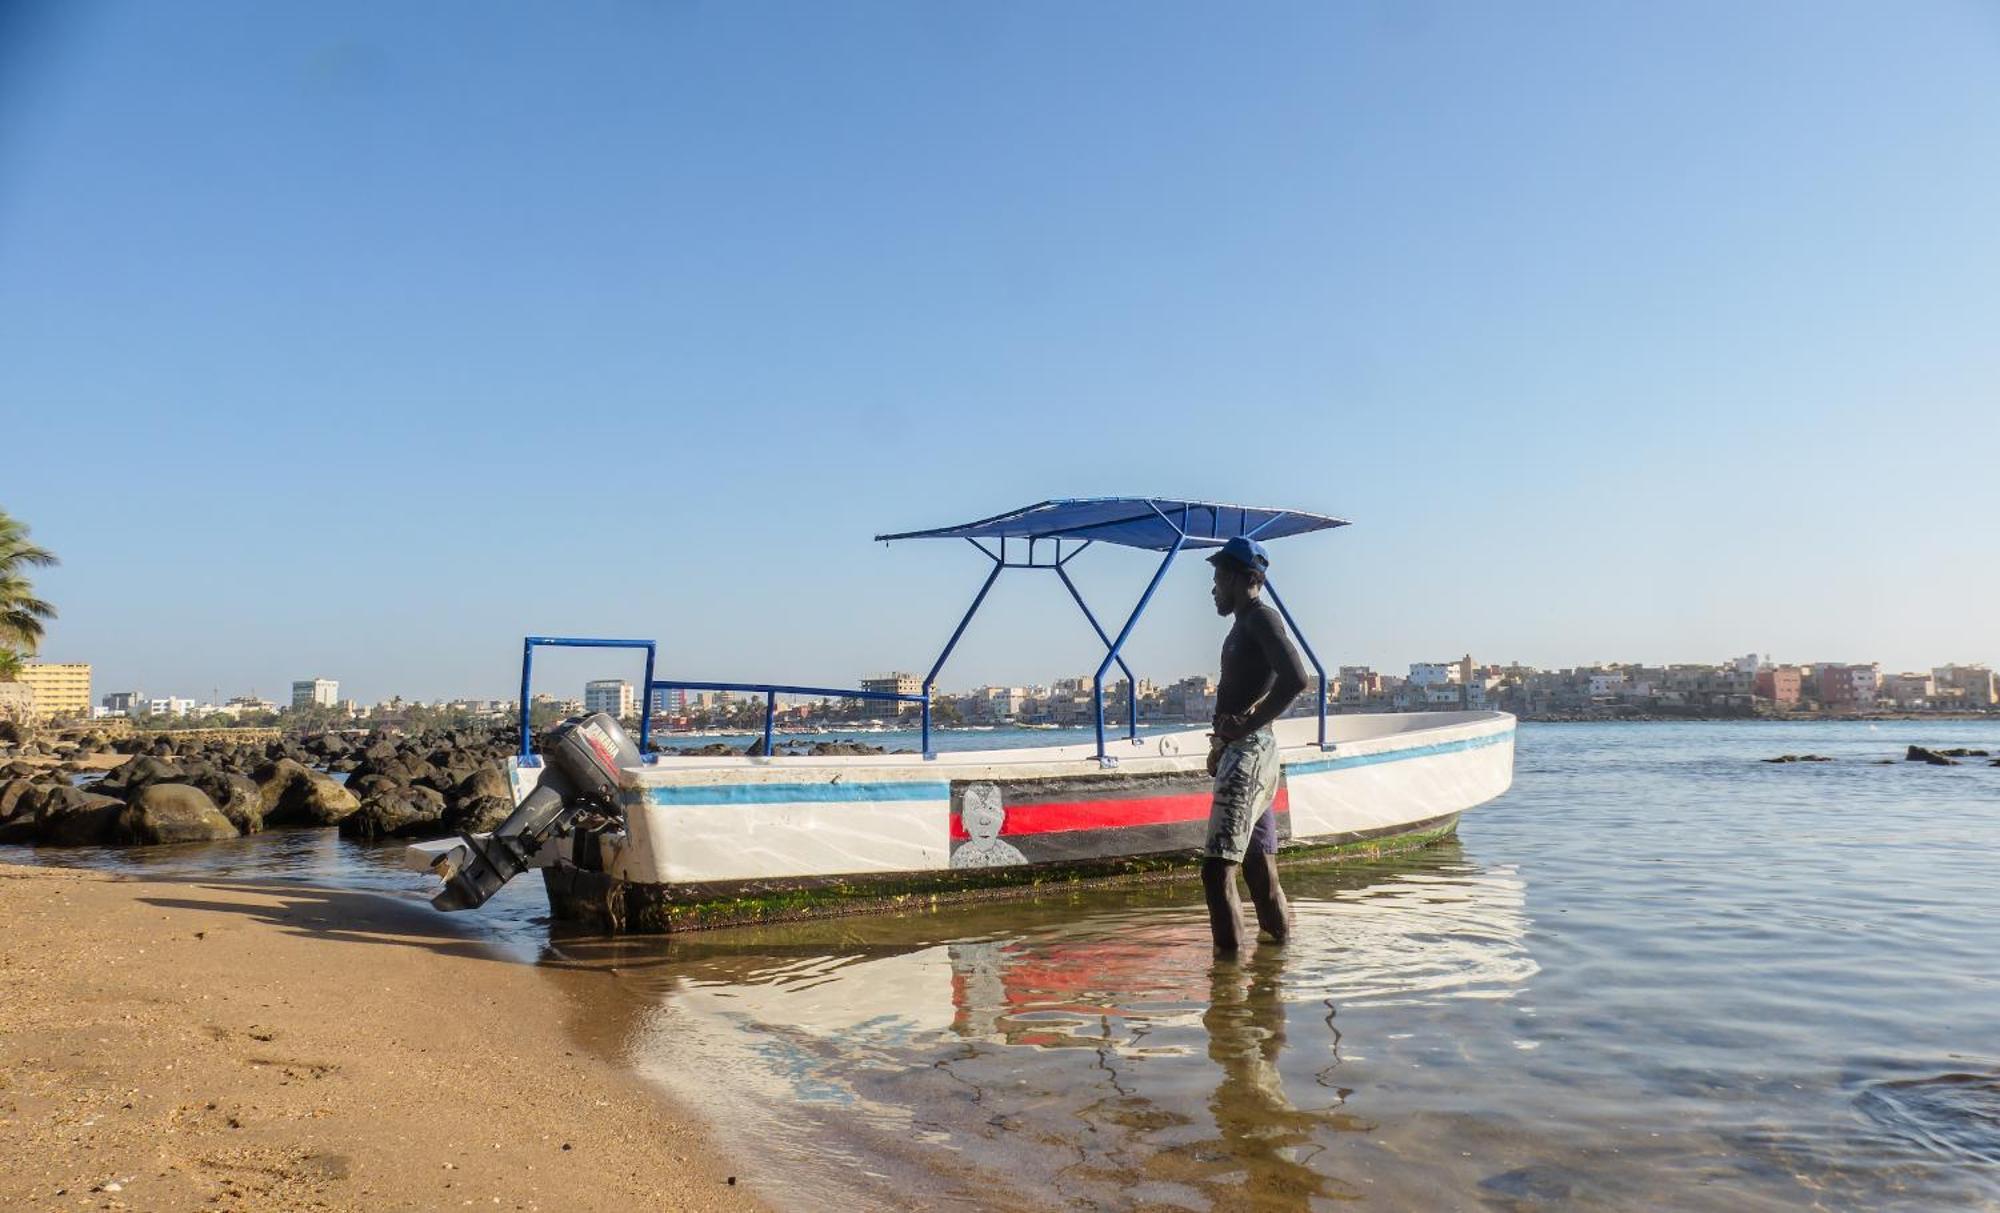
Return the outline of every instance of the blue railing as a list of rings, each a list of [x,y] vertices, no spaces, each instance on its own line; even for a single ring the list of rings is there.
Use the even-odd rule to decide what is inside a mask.
[[[924,757],[933,757],[929,734],[930,694],[916,694],[779,684],[753,683],[699,682],[675,680],[649,680],[647,698],[650,703],[654,692],[663,690],[706,691],[753,694],[764,694],[766,703],[763,731],[763,754],[772,754],[777,695],[783,694],[922,704],[924,713],[922,744]],[[646,726],[642,723],[641,749],[646,749]]]
[[[535,649],[545,647],[638,649],[645,652],[639,745],[648,762],[656,760],[649,745],[655,692],[669,690],[719,691],[765,695],[764,754],[772,752],[777,695],[784,694],[921,704],[924,710],[923,745],[924,757],[933,757],[929,735],[930,693],[914,694],[784,684],[705,682],[654,679],[657,645],[654,640],[533,636],[524,638],[519,711],[519,756],[524,765],[536,765],[539,760],[533,755],[530,717],[533,657]]]
[[[653,679],[657,645],[653,640],[531,636],[524,638],[519,706],[519,731],[520,755],[523,765],[534,765],[530,720],[532,666],[534,650],[539,647],[602,648],[642,649],[646,652],[643,680],[650,685]],[[651,699],[649,694],[641,709],[641,751],[645,751],[651,720]]]

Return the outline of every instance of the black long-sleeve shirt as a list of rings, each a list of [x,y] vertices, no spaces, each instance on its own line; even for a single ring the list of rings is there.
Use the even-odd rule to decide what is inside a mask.
[[[1283,714],[1308,684],[1307,670],[1285,627],[1281,614],[1260,597],[1239,611],[1222,647],[1220,680],[1217,693],[1217,715],[1248,717],[1244,732],[1254,731]]]

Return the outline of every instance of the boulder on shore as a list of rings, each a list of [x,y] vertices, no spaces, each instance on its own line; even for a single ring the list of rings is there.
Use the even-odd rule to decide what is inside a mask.
[[[33,841],[37,833],[36,806],[47,790],[58,785],[38,783],[28,778],[16,778],[0,784],[0,843],[27,843]]]
[[[290,825],[333,826],[360,808],[358,799],[339,783],[288,758],[282,758],[260,769],[257,776],[260,816],[268,826]]]
[[[241,834],[252,834],[262,831],[263,823],[260,788],[246,776],[222,771],[215,768],[206,768],[194,774],[185,782],[202,790]]]
[[[142,846],[228,839],[238,837],[238,828],[219,809],[207,793],[192,785],[175,783],[152,783],[133,793],[113,830],[113,840]]]
[[[427,786],[392,787],[371,795],[356,812],[340,820],[339,827],[343,835],[365,839],[388,837],[413,837],[432,836],[444,833],[445,800],[441,794]]]
[[[174,765],[155,757],[140,755],[114,769],[94,785],[94,789],[104,794],[126,797],[144,787],[155,783],[184,781],[187,775]]]
[[[65,784],[51,786],[38,800],[35,808],[37,841],[53,845],[98,845],[109,841],[118,819],[126,806],[117,798],[83,791]]]
[[[490,833],[509,817],[516,806],[509,796],[481,796],[460,802],[454,807],[449,824],[455,829],[471,833]]]

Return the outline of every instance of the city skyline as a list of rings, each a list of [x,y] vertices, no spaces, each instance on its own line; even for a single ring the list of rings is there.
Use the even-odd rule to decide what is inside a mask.
[[[1488,686],[1519,673],[1566,677],[1611,673],[1637,672],[1733,671],[1744,679],[1744,688],[1725,687],[1731,693],[1745,693],[1754,673],[1758,696],[1783,703],[1798,699],[1798,674],[1806,671],[1807,699],[1823,698],[1811,676],[1868,671],[1868,698],[1880,687],[1883,701],[1929,699],[1931,681],[1957,682],[1956,672],[1989,671],[1989,662],[1951,661],[1901,669],[1874,661],[1790,661],[1755,652],[1721,661],[1690,662],[1617,660],[1541,667],[1526,663],[1477,660],[1468,651],[1461,658],[1408,663],[1408,676],[1365,662],[1346,662],[1326,668],[1330,702],[1352,691],[1343,687],[1351,672],[1374,680],[1374,691],[1352,694],[1355,701],[1381,699],[1404,683],[1419,687],[1431,682],[1459,684],[1462,667],[1481,671]],[[87,663],[81,672],[91,706],[111,715],[204,713],[233,706],[249,709],[350,706],[368,712],[399,702],[413,706],[518,705],[518,697],[474,694],[423,696],[394,693],[370,701],[338,693],[338,679],[293,680],[289,702],[264,698],[253,690],[204,702],[175,694],[157,695],[140,688],[107,689],[94,684]],[[582,710],[631,715],[642,698],[635,678],[613,676],[566,687],[544,678],[536,681],[535,699],[578,704]],[[1000,689],[1042,696],[1073,683],[1088,688],[1090,674],[1084,671],[1025,681],[955,684],[941,680],[933,692],[938,700],[960,700]],[[1170,676],[1138,675],[1142,695],[1198,680],[1213,681],[1213,671],[1185,671]],[[914,692],[922,678],[907,671],[883,670],[851,680],[856,690],[878,681],[907,680]],[[742,701],[745,696],[689,692],[683,700]],[[1773,671],[1790,674],[1790,690],[1774,692],[1767,679]],[[789,705],[830,700],[839,696],[789,695],[780,698]],[[1107,704],[1124,681],[1121,674],[1105,680]],[[1991,691],[1975,695],[1971,706],[1990,706],[1995,696]],[[656,705],[677,693],[663,690],[655,693]],[[1592,687],[1600,695],[1613,688]],[[1310,687],[1300,704],[1313,697]]]
[[[1997,447],[2000,89],[1990,8],[1773,4],[1720,17],[1677,9],[1461,10],[1448,22],[1360,6],[1275,8],[1250,19],[1196,9],[894,12],[794,9],[785,22],[726,7],[618,8],[599,21],[538,9],[310,8],[223,3],[188,12],[164,7],[47,5],[0,50],[0,408],[15,446],[0,501],[65,562],[35,582],[59,608],[42,655],[92,661],[130,685],[264,689],[333,669],[357,695],[505,692],[521,634],[656,634],[680,676],[830,682],[887,666],[927,667],[982,573],[971,551],[867,543],[879,531],[948,524],[1052,497],[1151,491],[1330,512],[1356,525],[1274,545],[1275,574],[1324,659],[1400,665],[1464,648],[1548,667],[1608,653],[1725,654],[1757,646],[1903,665],[1991,658],[2000,572],[1977,542],[2000,497],[1977,452]],[[945,674],[966,684],[1093,662],[1094,638],[1051,585],[1002,584]],[[1198,569],[1175,572],[1131,645],[1135,669],[1186,670],[1212,663],[1220,635]],[[1151,561],[1098,549],[1071,566],[1102,616],[1123,616]]]

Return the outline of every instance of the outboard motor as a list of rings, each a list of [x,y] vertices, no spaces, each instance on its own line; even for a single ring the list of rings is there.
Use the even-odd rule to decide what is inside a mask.
[[[432,870],[446,880],[446,888],[432,900],[435,908],[447,911],[469,909],[482,905],[513,877],[526,870],[544,843],[586,807],[616,813],[620,767],[636,766],[643,760],[639,749],[613,715],[598,713],[559,725],[543,748],[546,767],[537,785],[501,825],[483,840],[461,831],[461,843],[432,862]]]

